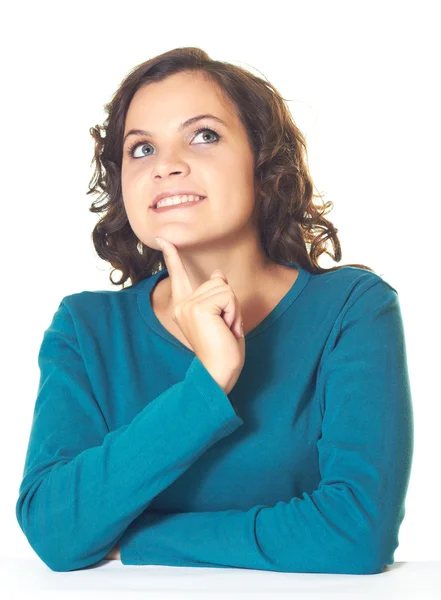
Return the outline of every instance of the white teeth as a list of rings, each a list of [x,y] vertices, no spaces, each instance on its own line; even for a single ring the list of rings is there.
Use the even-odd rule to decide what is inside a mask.
[[[165,198],[161,200],[157,203],[156,208],[163,206],[168,206],[182,203],[190,201],[197,201],[202,199],[202,196],[188,195],[176,195],[178,196],[173,196]]]

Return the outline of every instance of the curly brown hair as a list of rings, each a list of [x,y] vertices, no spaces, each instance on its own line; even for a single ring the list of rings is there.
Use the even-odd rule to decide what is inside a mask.
[[[339,263],[342,254],[336,228],[324,215],[334,207],[330,200],[320,208],[313,201],[322,195],[313,193],[314,185],[308,169],[305,137],[295,124],[285,101],[272,84],[240,67],[224,62],[212,60],[205,51],[191,46],[170,50],[135,67],[123,81],[111,100],[105,107],[107,117],[104,123],[91,128],[90,132],[95,141],[95,171],[90,181],[88,194],[101,194],[90,206],[90,212],[102,214],[91,235],[97,254],[114,268],[108,277],[113,285],[123,285],[130,278],[132,285],[166,268],[162,252],[147,246],[140,241],[130,226],[122,198],[121,173],[124,128],[127,111],[135,92],[140,88],[179,72],[199,72],[222,88],[233,102],[253,150],[257,196],[255,200],[255,221],[258,225],[262,247],[269,258],[277,262],[293,261],[311,273],[323,273],[349,266],[376,272],[369,267],[359,264],[340,265],[326,269],[318,265],[319,256],[324,252]],[[113,270],[120,270],[122,275],[119,281],[112,281]],[[333,255],[325,248],[329,239],[333,247]],[[103,197],[106,202],[97,206]]]

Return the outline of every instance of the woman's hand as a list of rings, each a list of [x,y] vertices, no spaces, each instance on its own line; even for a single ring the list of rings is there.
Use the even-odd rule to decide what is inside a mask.
[[[172,316],[193,349],[196,355],[214,379],[224,390],[227,395],[234,386],[243,368],[245,357],[245,341],[241,334],[242,316],[239,303],[224,273],[216,269],[209,279],[194,290],[176,247],[163,238],[156,238],[157,242],[163,240],[162,250],[171,282],[172,304]]]
[[[120,560],[120,554],[119,545],[119,541],[114,547],[108,554],[104,559],[105,560],[110,560],[114,559],[116,560]]]

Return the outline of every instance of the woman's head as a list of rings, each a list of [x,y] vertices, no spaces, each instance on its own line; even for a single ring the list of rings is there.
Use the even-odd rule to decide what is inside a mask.
[[[151,248],[158,247],[154,237],[162,236],[178,246],[181,254],[205,246],[229,249],[240,239],[255,237],[254,247],[262,253],[256,226],[251,223],[255,205],[254,172],[254,156],[246,131],[231,101],[222,93],[222,89],[202,72],[178,72],[158,82],[147,84],[138,89],[131,102],[126,116],[122,165],[122,195],[125,209],[131,228],[142,243]],[[194,203],[191,209],[181,209],[158,212],[151,205],[157,193],[179,188],[192,191],[206,198],[204,202]]]
[[[325,246],[330,239],[334,248],[334,260],[341,261],[341,251],[336,229],[324,216],[331,202],[319,208],[314,203],[313,184],[308,170],[306,144],[282,98],[270,83],[237,66],[213,60],[199,48],[178,48],[154,58],[136,67],[123,82],[106,108],[108,115],[105,123],[90,130],[95,140],[95,172],[87,193],[101,193],[89,210],[102,214],[91,235],[98,255],[123,273],[116,285],[123,285],[128,278],[134,284],[164,267],[164,261],[154,238],[161,235],[179,247],[180,251],[197,246],[233,243],[240,236],[254,237],[261,253],[271,261],[294,261],[309,271],[319,273],[340,268],[324,269],[317,264],[322,252],[330,253]],[[171,188],[191,189],[206,197],[199,206],[157,213],[150,207],[156,194]],[[205,117],[181,129],[180,124],[189,118],[209,113],[224,122]],[[132,130],[148,130],[148,134],[128,134]],[[103,196],[106,202],[101,206],[97,205]],[[370,270],[366,265],[351,265]]]

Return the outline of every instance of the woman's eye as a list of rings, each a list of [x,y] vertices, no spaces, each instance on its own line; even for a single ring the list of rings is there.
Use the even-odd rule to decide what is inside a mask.
[[[150,145],[146,142],[139,142],[141,143],[137,143],[131,147],[130,147],[128,152],[130,156],[135,157],[133,158],[137,158],[141,157],[139,155],[137,156],[136,157],[135,152],[138,147],[142,147]]]
[[[215,139],[211,141],[204,141],[199,143],[206,144],[212,144],[218,142],[222,136],[213,130],[208,128],[201,128],[195,132],[195,136],[193,140],[202,135],[202,134],[214,136]],[[149,156],[146,154],[141,150],[141,155],[136,155],[135,153],[138,148],[142,148],[148,146],[152,146],[146,141],[142,141],[140,142],[136,142],[131,146],[129,147],[128,152],[129,155],[134,158],[141,158],[144,156]]]
[[[198,129],[197,135],[194,137],[198,137],[199,135],[204,134],[208,131],[208,135],[214,135],[215,139],[208,143],[214,143],[218,141],[219,141],[220,137],[216,132],[210,129],[204,128],[199,130]]]

